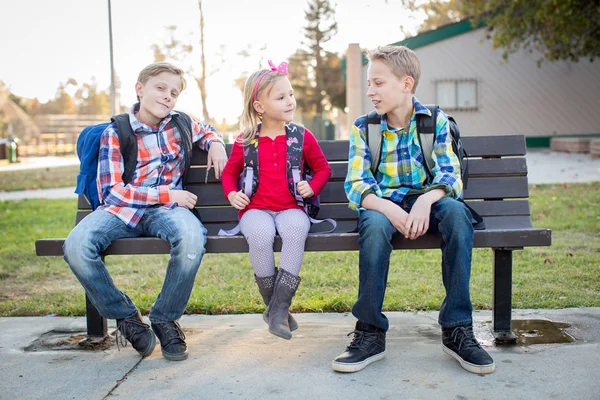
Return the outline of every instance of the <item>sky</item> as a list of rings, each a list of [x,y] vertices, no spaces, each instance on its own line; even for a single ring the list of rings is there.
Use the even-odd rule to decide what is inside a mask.
[[[44,102],[54,97],[60,84],[73,77],[79,84],[96,80],[99,90],[110,87],[110,61],[108,0],[0,0],[0,78],[12,93]],[[307,0],[203,0],[205,23],[205,51],[209,75],[207,79],[208,109],[212,117],[218,120],[225,118],[231,123],[241,114],[241,93],[232,81],[246,72],[265,67],[270,58],[278,65],[302,46]],[[135,101],[134,85],[139,71],[154,60],[151,45],[165,43],[169,37],[166,27],[176,26],[176,38],[198,49],[188,61],[178,63],[184,69],[192,68],[200,75],[199,39],[200,35],[198,0],[111,0],[114,68],[121,83],[121,105],[131,106]],[[399,0],[331,0],[336,9],[337,35],[325,45],[325,49],[342,55],[350,43],[358,43],[363,49],[396,42],[404,38],[401,27],[413,33],[419,22],[402,7]],[[201,116],[202,112],[199,92],[195,83],[188,76],[188,88],[181,94],[176,108]],[[238,54],[243,50],[250,50],[251,56],[245,59]]]

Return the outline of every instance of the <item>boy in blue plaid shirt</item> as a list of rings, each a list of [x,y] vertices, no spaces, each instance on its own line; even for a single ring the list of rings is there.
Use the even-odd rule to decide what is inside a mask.
[[[379,168],[372,174],[371,166],[379,161],[373,159],[366,140],[366,115],[355,120],[350,137],[349,163],[345,187],[350,206],[359,212],[359,285],[358,298],[352,311],[357,321],[352,341],[345,351],[332,362],[333,369],[340,372],[355,372],[384,357],[386,332],[389,326],[388,319],[382,312],[392,247],[392,236],[402,235],[405,240],[414,240],[429,231],[441,237],[442,263],[442,276],[447,295],[441,306],[438,321],[442,328],[442,347],[445,352],[455,358],[466,371],[480,374],[491,373],[495,368],[494,361],[475,339],[472,327],[472,308],[469,289],[472,249],[474,237],[470,211],[459,200],[463,186],[461,178],[459,161],[452,149],[452,140],[447,116],[441,111],[437,112],[436,129],[432,157],[434,164],[431,179],[427,173],[417,134],[416,114],[425,114],[431,118],[431,112],[414,97],[421,73],[420,63],[415,53],[404,46],[384,46],[368,52],[369,64],[367,76],[368,89],[367,94],[380,118],[382,145]]]

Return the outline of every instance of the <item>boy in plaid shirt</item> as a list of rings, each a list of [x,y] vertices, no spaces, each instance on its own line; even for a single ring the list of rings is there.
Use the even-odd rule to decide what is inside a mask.
[[[388,319],[382,312],[392,247],[392,236],[402,235],[405,240],[414,240],[429,231],[441,237],[442,274],[446,295],[441,307],[438,321],[442,328],[442,349],[457,360],[466,371],[480,374],[491,373],[495,368],[494,361],[478,343],[472,331],[472,307],[469,290],[472,248],[474,235],[470,211],[459,200],[462,190],[459,160],[452,150],[452,140],[447,116],[441,111],[437,112],[436,129],[432,155],[435,164],[432,170],[433,178],[429,178],[424,167],[425,163],[417,134],[416,114],[425,114],[431,118],[431,112],[414,97],[421,73],[419,60],[414,52],[403,46],[384,46],[368,52],[369,64],[367,75],[368,94],[379,117],[382,139],[381,162],[374,174],[371,170],[371,164],[377,165],[366,142],[366,115],[355,120],[350,137],[349,161],[345,187],[350,206],[359,212],[359,283],[358,298],[352,311],[357,320],[353,339],[346,351],[333,360],[332,368],[340,372],[355,372],[384,357],[386,332],[389,327]]]
[[[201,260],[205,252],[206,229],[190,210],[196,205],[197,196],[182,188],[182,176],[185,169],[184,132],[180,132],[173,120],[179,113],[173,110],[179,95],[186,85],[182,70],[168,63],[154,63],[141,70],[135,87],[138,101],[129,112],[129,120],[138,147],[136,170],[128,184],[123,183],[124,164],[115,122],[109,125],[101,135],[97,177],[98,191],[103,204],[83,219],[71,232],[64,244],[64,258],[84,288],[88,297],[103,317],[117,319],[117,335],[124,336],[143,357],[151,355],[156,343],[155,334],[159,338],[163,355],[170,360],[185,360],[188,355],[185,337],[178,322],[186,307]],[[150,312],[151,327],[143,322],[140,312],[127,295],[116,287],[100,255],[115,239],[141,236],[162,238],[171,244],[170,258],[163,287]],[[180,118],[191,123],[192,141],[208,153],[208,167],[214,166],[215,174],[219,179],[227,159],[223,141],[212,126],[198,123],[190,119]]]

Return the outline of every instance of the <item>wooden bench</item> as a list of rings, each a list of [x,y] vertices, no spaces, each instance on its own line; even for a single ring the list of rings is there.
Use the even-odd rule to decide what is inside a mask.
[[[501,136],[463,137],[463,144],[468,153],[469,180],[464,199],[485,219],[486,230],[475,231],[474,248],[490,248],[494,251],[493,280],[493,331],[498,342],[513,342],[517,339],[511,330],[512,286],[512,251],[531,246],[551,246],[551,230],[542,228],[533,228],[530,216],[527,175],[525,138],[521,135]],[[321,205],[320,218],[329,217],[338,221],[335,233],[319,235],[310,234],[306,243],[306,251],[358,251],[357,233],[353,233],[357,224],[357,213],[349,209],[343,185],[347,170],[348,141],[322,141],[320,144],[332,168],[332,177],[321,194]],[[196,149],[193,155],[191,174],[189,180],[189,189],[198,196],[197,208],[209,235],[206,246],[207,253],[236,253],[249,251],[244,236],[224,237],[216,235],[220,228],[232,228],[237,222],[237,210],[233,209],[224,198],[220,182],[212,174],[205,185],[206,163],[206,153]],[[159,238],[134,238],[115,240],[103,255],[169,254],[169,244]],[[439,249],[439,239],[433,235],[427,234],[415,240],[404,240],[397,238],[393,243],[395,249]],[[88,336],[106,336],[106,320],[100,316],[91,303],[87,300],[87,316]],[[64,239],[43,239],[36,241],[36,252],[38,256],[62,256]],[[90,212],[90,207],[84,197],[79,196],[76,224]],[[276,237],[275,250],[280,251],[282,242]],[[315,224],[312,229],[324,229]]]

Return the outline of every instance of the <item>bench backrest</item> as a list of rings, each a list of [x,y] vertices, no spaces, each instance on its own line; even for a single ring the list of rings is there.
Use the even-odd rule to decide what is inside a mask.
[[[465,198],[474,209],[484,217],[488,229],[501,229],[504,225],[513,228],[532,228],[528,201],[527,170],[525,157],[526,151],[525,139],[523,135],[464,137],[463,142],[468,155],[469,178]],[[198,195],[197,208],[209,235],[216,235],[220,228],[230,229],[237,224],[237,210],[230,206],[224,196],[221,184],[210,171],[208,183],[204,184],[206,171],[206,153],[196,148],[194,152],[188,185],[188,189]],[[357,213],[349,209],[343,185],[347,170],[348,152],[348,140],[320,141],[321,147],[332,168],[332,176],[321,194],[321,210],[318,216],[334,218],[338,223],[336,233],[351,232],[356,228]],[[80,195],[78,203],[77,223],[90,212],[90,204]],[[315,224],[312,229],[316,231],[324,229]],[[231,152],[231,145],[227,145],[227,153]]]

